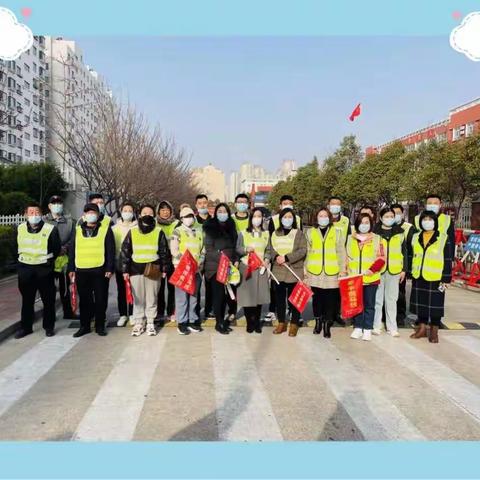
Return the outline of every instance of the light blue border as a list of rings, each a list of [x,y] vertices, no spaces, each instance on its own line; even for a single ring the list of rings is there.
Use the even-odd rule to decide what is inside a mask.
[[[199,442],[145,443],[141,442],[121,443],[6,443],[0,444],[0,478],[119,478],[198,478],[202,479],[231,478],[266,478],[270,479],[309,478],[352,478],[371,479],[390,478],[415,479],[480,478],[479,443],[475,442],[367,442],[313,443],[295,442],[273,443],[213,443]]]
[[[40,34],[79,36],[78,35],[308,35],[447,35],[458,22],[452,18],[452,12],[457,10],[465,14],[480,9],[480,2],[476,0],[138,0],[134,1],[112,0],[0,0],[0,4],[11,9],[21,18],[20,9],[25,6],[31,7],[33,12],[27,23],[35,33]]]

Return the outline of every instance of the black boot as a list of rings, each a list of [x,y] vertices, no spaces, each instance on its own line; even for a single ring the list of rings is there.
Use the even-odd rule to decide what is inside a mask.
[[[246,318],[246,322],[247,324],[246,329],[247,333],[253,333],[254,331],[254,321],[251,316],[247,317]]]
[[[225,329],[223,323],[218,321],[217,321],[215,326],[215,330],[219,333],[225,335],[225,334],[229,334],[229,331]]]
[[[233,330],[230,326],[230,322],[231,323],[228,319],[223,321],[223,327],[228,333],[232,331]]]
[[[315,326],[313,330],[313,334],[317,335],[321,333],[322,329],[322,324],[323,322],[321,317],[315,317]]]
[[[253,323],[254,327],[254,331],[257,333],[261,334],[262,332],[262,322],[260,316],[257,317],[259,318],[255,318]]]
[[[334,322],[328,321],[324,321],[323,324],[324,338],[331,338],[331,327],[333,323]]]

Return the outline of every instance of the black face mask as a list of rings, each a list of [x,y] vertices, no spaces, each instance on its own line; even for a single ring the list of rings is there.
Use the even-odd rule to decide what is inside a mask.
[[[155,218],[150,215],[146,215],[139,218],[139,226],[142,231],[142,232],[154,230],[153,229],[155,226]]]

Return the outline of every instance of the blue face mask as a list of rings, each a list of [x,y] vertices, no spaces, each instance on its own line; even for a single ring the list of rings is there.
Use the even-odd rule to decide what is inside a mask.
[[[52,204],[51,206],[51,210],[52,214],[54,214],[59,215],[63,213],[63,204]]]
[[[105,214],[106,213],[106,209],[104,204],[98,204],[98,207],[101,214]]]
[[[208,214],[208,208],[200,208],[199,207],[198,212],[200,215],[204,215]]]
[[[41,222],[42,218],[41,216],[37,215],[31,215],[29,216],[28,217],[28,221],[30,225],[37,225]]]
[[[244,213],[248,211],[248,204],[242,203],[236,203],[236,208],[237,212],[242,213]]]
[[[426,206],[426,210],[429,211],[434,212],[432,213],[438,214],[440,209],[440,206],[436,204],[427,204]]]
[[[395,218],[384,218],[383,220],[382,218],[382,223],[387,227],[391,227],[393,226],[395,222]]]
[[[283,227],[287,228],[287,229],[292,227],[293,223],[293,218],[284,218],[286,217],[282,218],[281,222],[283,226]]]
[[[87,223],[91,223],[92,224],[97,222],[98,218],[97,214],[93,213],[91,214],[87,214],[85,215],[85,219]]]
[[[341,211],[341,206],[339,205],[329,205],[329,209],[332,214],[335,215],[339,214]]]
[[[223,213],[217,212],[216,216],[217,216],[218,221],[223,223],[227,221],[228,219],[228,213]]]
[[[363,234],[365,234],[369,232],[370,230],[370,224],[367,224],[363,223],[359,225],[359,232]]]
[[[318,217],[318,225],[321,227],[325,227],[329,225],[330,221],[328,217]]]

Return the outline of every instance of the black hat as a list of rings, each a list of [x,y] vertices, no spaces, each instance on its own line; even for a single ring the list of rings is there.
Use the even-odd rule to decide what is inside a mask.
[[[63,203],[63,200],[61,196],[57,195],[52,195],[49,200],[49,204],[59,203]]]
[[[87,203],[84,207],[83,211],[85,212],[90,211],[95,211],[100,214],[98,205],[93,203]]]

